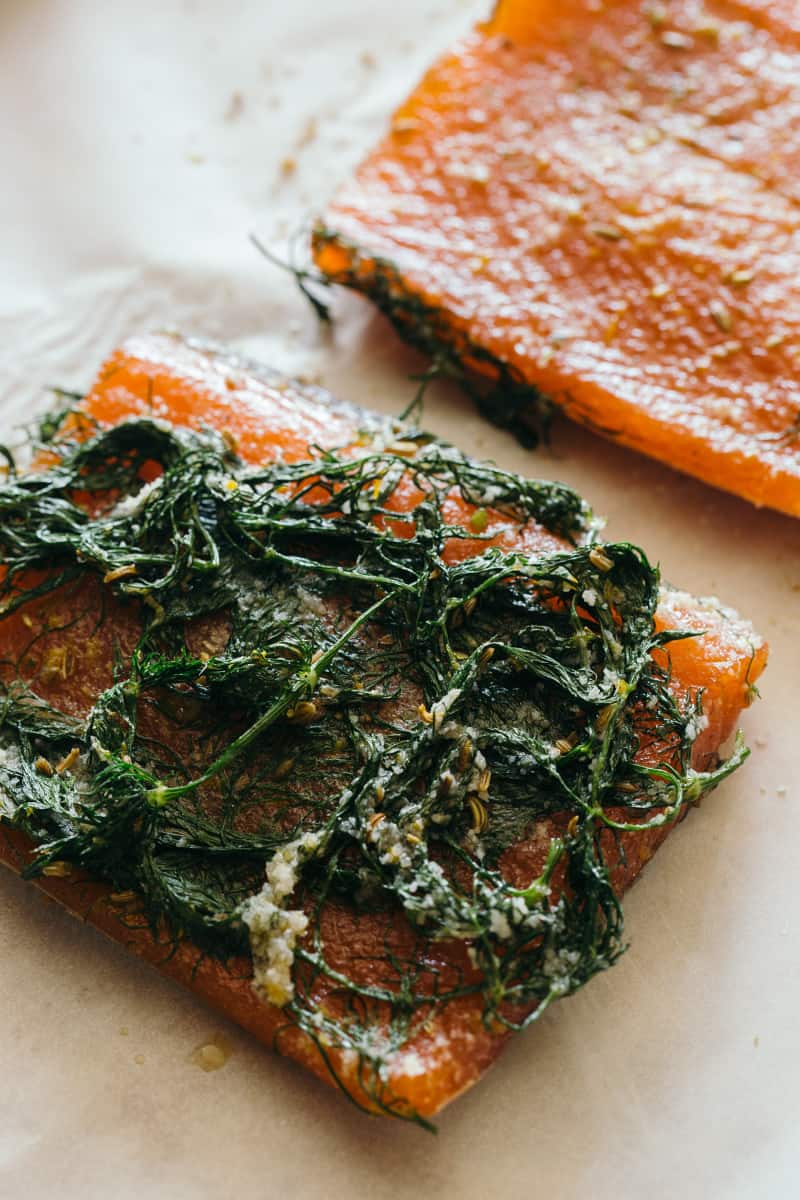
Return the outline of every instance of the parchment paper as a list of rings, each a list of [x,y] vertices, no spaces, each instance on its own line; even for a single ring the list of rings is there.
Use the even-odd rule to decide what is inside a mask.
[[[372,1121],[68,916],[9,874],[0,874],[0,1195],[29,1198],[370,1197],[790,1197],[800,1186],[800,972],[798,968],[798,679],[800,675],[800,523],[749,507],[559,422],[552,450],[529,453],[483,423],[455,391],[430,393],[426,422],[467,449],[526,473],[559,477],[578,487],[609,520],[609,535],[639,541],[674,583],[736,604],[772,643],[760,701],[743,719],[754,752],[749,762],[670,838],[626,903],[632,947],[621,963],[516,1041],[488,1079],[441,1117],[438,1139],[410,1127]],[[169,325],[229,339],[281,367],[312,375],[360,402],[396,412],[408,401],[417,361],[359,301],[340,298],[334,335],[324,339],[289,281],[247,242],[251,230],[278,247],[317,210],[433,56],[487,6],[454,0],[225,0],[4,0],[0,5],[0,263],[0,421],[4,435],[46,403],[45,385],[85,388],[104,354],[126,333]],[[220,1070],[204,1072],[191,1055],[216,1038],[228,1059]]]

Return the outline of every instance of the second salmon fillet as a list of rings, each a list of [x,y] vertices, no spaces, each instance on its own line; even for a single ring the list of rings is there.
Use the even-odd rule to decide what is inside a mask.
[[[598,432],[753,502],[800,516],[800,207],[800,37],[796,5],[675,1],[668,4],[563,0],[503,0],[492,18],[438,62],[395,116],[389,133],[340,193],[315,231],[315,258],[326,277],[365,292],[386,312],[403,335],[436,358],[444,370],[497,383],[485,405],[500,422],[517,424],[547,401]]]

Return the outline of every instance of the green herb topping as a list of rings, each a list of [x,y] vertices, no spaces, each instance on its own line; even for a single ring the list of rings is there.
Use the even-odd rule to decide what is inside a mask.
[[[610,880],[606,851],[622,830],[669,822],[742,761],[742,748],[716,772],[696,773],[690,763],[701,698],[679,704],[651,651],[676,636],[653,628],[660,579],[641,551],[625,543],[598,545],[590,512],[576,495],[560,484],[532,482],[471,460],[425,435],[404,428],[399,450],[380,432],[360,451],[321,453],[310,462],[246,467],[220,439],[135,419],[79,442],[52,441],[52,466],[9,478],[0,491],[0,631],[59,596],[107,647],[114,674],[87,714],[59,707],[26,666],[50,634],[32,622],[28,643],[4,636],[0,671],[0,815],[37,844],[29,876],[71,864],[138,898],[158,936],[187,937],[210,956],[252,955],[257,987],[317,1044],[329,1063],[334,1048],[350,1055],[371,1105],[400,1116],[415,1116],[391,1093],[391,1058],[442,1006],[472,995],[490,1028],[520,1029],[615,960],[623,950],[621,906]],[[549,818],[561,819],[535,878],[514,881],[502,856]],[[563,540],[538,553],[492,546],[492,515],[500,510],[522,526],[535,522]],[[335,934],[343,913],[351,923],[370,913],[380,936],[348,955]],[[455,494],[475,507],[464,528],[447,523],[447,498]],[[464,537],[487,547],[460,562],[445,549]],[[391,504],[412,481],[421,501],[402,514]],[[155,462],[163,474],[143,486],[143,468]],[[652,766],[640,752],[649,743],[662,748]]]

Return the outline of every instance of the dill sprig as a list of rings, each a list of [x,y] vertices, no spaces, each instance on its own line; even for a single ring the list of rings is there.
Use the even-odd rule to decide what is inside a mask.
[[[251,950],[246,912],[277,854],[293,858],[291,904],[306,915],[308,932],[296,946],[286,1017],[313,1039],[336,1077],[335,1050],[351,1057],[369,1107],[414,1119],[390,1088],[391,1059],[441,1007],[467,996],[476,997],[488,1028],[517,1030],[614,962],[624,948],[622,913],[606,857],[618,834],[671,822],[742,761],[743,749],[717,770],[699,774],[690,766],[701,697],[679,702],[652,650],[681,635],[654,631],[660,576],[641,551],[627,543],[599,544],[591,513],[574,492],[556,483],[531,481],[471,460],[417,430],[373,430],[360,449],[321,453],[307,462],[245,466],[221,439],[137,418],[74,443],[49,433],[50,467],[9,478],[0,491],[0,619],[7,632],[60,596],[84,605],[113,660],[113,677],[82,718],[56,707],[29,664],[32,643],[57,637],[44,626],[21,647],[18,628],[0,665],[0,815],[37,845],[29,876],[66,861],[137,897],[152,927],[222,959]],[[530,832],[552,817],[561,820],[537,877],[515,886],[502,859]],[[489,509],[559,536],[561,548],[502,550],[485,531]],[[369,917],[378,933],[370,961],[343,956],[327,920],[333,912]],[[448,499],[456,495],[474,507],[473,529],[447,523]],[[482,552],[460,560],[447,549],[461,538],[487,542]],[[136,630],[132,648],[115,635],[120,615]],[[412,485],[419,501],[410,513],[398,495]]]

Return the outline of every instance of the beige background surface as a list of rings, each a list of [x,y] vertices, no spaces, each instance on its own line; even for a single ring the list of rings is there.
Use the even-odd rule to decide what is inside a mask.
[[[482,423],[458,395],[441,388],[428,400],[426,421],[468,449],[526,473],[564,478],[609,517],[608,534],[641,542],[673,582],[736,604],[772,643],[772,658],[759,703],[743,720],[754,753],[746,766],[675,833],[632,894],[627,907],[631,950],[614,970],[553,1011],[513,1046],[483,1084],[442,1116],[436,1140],[413,1128],[370,1121],[84,927],[8,874],[0,875],[0,1195],[31,1197],[239,1197],[555,1197],[790,1197],[800,1192],[800,968],[798,964],[798,680],[800,676],[800,524],[747,506],[559,423],[551,450],[528,453]],[[295,0],[169,0],[4,0],[0,5],[0,137],[4,167],[0,201],[0,416],[4,435],[46,402],[46,384],[85,387],[103,354],[125,333],[167,325],[232,339],[283,368],[322,375],[326,384],[365,403],[395,412],[408,400],[415,361],[357,301],[339,298],[333,338],[323,339],[289,281],[257,256],[246,238],[251,229],[278,246],[322,203],[426,64],[485,5],[455,0]],[[191,1051],[214,1036],[226,1038],[232,1052],[224,1068],[208,1075],[191,1063]]]

